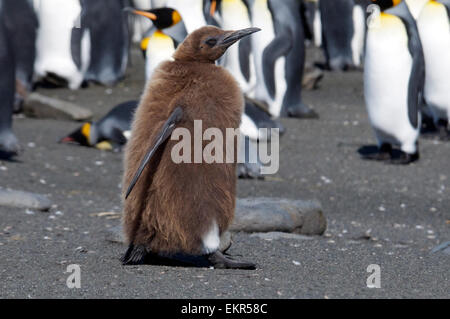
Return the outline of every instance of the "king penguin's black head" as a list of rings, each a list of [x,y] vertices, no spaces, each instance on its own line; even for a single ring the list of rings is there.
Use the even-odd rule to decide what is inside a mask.
[[[178,48],[174,54],[175,60],[184,61],[195,61],[200,62],[213,63],[223,55],[229,47],[237,42],[241,39],[261,30],[258,28],[251,28],[235,31],[226,31],[213,26],[205,26],[191,33]]]
[[[382,11],[386,10],[390,8],[399,4],[402,0],[371,0],[374,4],[378,5]]]
[[[172,27],[182,21],[181,15],[175,9],[169,8],[160,8],[149,10],[139,10],[132,8],[128,7],[123,10],[139,15],[149,18],[152,21],[156,28],[160,30]]]
[[[72,133],[60,140],[60,143],[70,144],[75,143],[73,144],[78,144],[84,146],[91,146],[90,139],[92,123],[88,122],[82,125],[79,129],[78,129]]]

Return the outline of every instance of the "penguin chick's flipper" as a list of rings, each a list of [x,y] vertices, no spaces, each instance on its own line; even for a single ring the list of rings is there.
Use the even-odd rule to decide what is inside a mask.
[[[270,95],[272,99],[275,98],[276,91],[275,74],[275,64],[278,59],[282,56],[286,55],[290,51],[292,47],[292,40],[290,36],[286,35],[291,33],[288,31],[279,33],[284,35],[279,36],[272,41],[264,50],[263,55],[263,64],[264,66],[263,73],[265,84]]]
[[[127,191],[125,199],[127,199],[137,182],[143,171],[155,153],[158,148],[169,138],[175,128],[176,124],[181,120],[183,113],[181,107],[176,107],[175,109],[164,124],[162,128],[155,141],[148,151],[141,164],[138,170],[133,178]]]
[[[216,252],[210,255],[209,255],[208,259],[211,263],[215,269],[234,269],[255,270],[257,266],[253,263],[247,262],[242,262],[236,261],[231,258],[226,256],[217,250]]]

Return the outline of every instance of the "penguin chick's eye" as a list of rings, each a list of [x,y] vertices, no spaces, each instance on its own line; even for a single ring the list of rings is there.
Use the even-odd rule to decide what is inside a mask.
[[[208,46],[213,47],[217,44],[217,39],[213,38],[209,38],[211,39],[207,39],[205,42]]]

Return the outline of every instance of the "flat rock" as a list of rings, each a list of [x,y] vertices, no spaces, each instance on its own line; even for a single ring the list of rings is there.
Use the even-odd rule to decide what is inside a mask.
[[[432,253],[438,253],[438,252],[442,253],[446,255],[450,255],[450,241],[446,242],[445,242],[435,247],[432,251]]]
[[[322,235],[328,226],[319,201],[313,200],[308,201],[302,200],[294,200],[275,198],[247,198],[237,200],[235,218],[230,228],[230,231],[255,232],[281,232],[294,233],[304,235]]]
[[[122,231],[122,226],[120,225],[106,229],[106,235],[105,239],[108,241],[115,243],[125,243],[125,239],[124,235]]]
[[[48,198],[43,195],[26,192],[20,191],[0,189],[0,206],[5,206],[19,208],[24,208],[36,210],[41,211],[47,211],[51,208],[52,204]]]
[[[309,236],[302,235],[290,233],[276,232],[270,232],[266,233],[255,233],[249,236],[251,237],[255,237],[266,240],[277,240],[281,239],[302,240],[312,240],[313,238]]]
[[[28,97],[24,105],[24,113],[29,117],[67,120],[84,121],[92,118],[93,114],[90,110],[69,102],[54,98],[48,97],[38,93],[31,93]]]

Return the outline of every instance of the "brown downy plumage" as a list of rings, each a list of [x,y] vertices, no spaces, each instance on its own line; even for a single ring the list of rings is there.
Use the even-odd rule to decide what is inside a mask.
[[[171,157],[172,147],[178,143],[167,138],[175,127],[186,128],[194,138],[194,120],[202,120],[203,131],[209,128],[217,128],[221,130],[225,139],[226,128],[239,128],[244,103],[243,95],[234,78],[223,68],[215,65],[215,61],[223,55],[228,47],[241,38],[259,30],[254,28],[237,31],[224,31],[215,27],[208,26],[197,30],[187,37],[174,54],[174,61],[167,61],[160,65],[147,85],[143,98],[136,112],[132,128],[132,136],[127,145],[125,156],[125,170],[123,182],[124,202],[123,226],[125,234],[130,246],[122,261],[126,264],[144,263],[147,254],[172,257],[179,254],[191,256],[205,256],[206,263],[201,265],[231,268],[253,268],[252,264],[235,262],[216,252],[217,248],[205,246],[205,237],[217,224],[219,236],[228,228],[234,216],[236,189],[236,164],[194,164],[194,159],[192,154],[192,164],[183,163],[175,164]],[[169,131],[163,139],[161,145],[156,144],[169,117],[181,109]],[[138,171],[142,161],[148,153],[153,154],[142,172],[140,179]],[[190,149],[194,152],[194,141]],[[235,146],[234,154],[238,154]],[[203,142],[203,147],[209,143]]]

